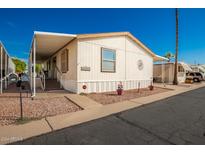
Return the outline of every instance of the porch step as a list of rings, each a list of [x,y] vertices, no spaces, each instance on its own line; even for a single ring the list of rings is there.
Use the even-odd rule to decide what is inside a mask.
[[[48,91],[61,90],[62,90],[64,89],[60,87],[60,84],[57,80],[53,79],[46,79],[46,89],[44,90]]]

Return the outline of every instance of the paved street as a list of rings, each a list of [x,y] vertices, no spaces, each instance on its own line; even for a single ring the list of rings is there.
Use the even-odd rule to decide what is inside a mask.
[[[107,117],[82,124],[64,129],[40,136],[31,138],[21,142],[15,143],[16,144],[205,144],[205,88],[201,88],[196,90],[188,92],[163,100],[144,106],[140,107],[127,111]]]

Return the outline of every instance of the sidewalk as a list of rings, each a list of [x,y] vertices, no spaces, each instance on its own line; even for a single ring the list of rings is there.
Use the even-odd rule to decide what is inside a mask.
[[[6,126],[0,127],[0,144],[5,144],[9,143],[39,135],[54,131],[60,129],[78,124],[107,116],[113,114],[127,110],[154,102],[163,99],[182,93],[192,90],[200,88],[205,86],[205,82],[200,84],[195,84],[187,86],[181,85],[177,86],[171,85],[166,85],[165,89],[166,88],[172,89],[174,90],[162,93],[139,98],[117,103],[112,104],[108,105],[102,105],[91,100],[84,96],[81,96],[80,99],[75,95],[71,94],[70,96],[68,93],[67,97],[83,108],[83,110],[76,112],[60,115],[52,117],[48,117],[41,120],[29,122],[29,123],[21,125],[10,126]],[[155,86],[162,87],[164,86],[161,84],[155,84]]]

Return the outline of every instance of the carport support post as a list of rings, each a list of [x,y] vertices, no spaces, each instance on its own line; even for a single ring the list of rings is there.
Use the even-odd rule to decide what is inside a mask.
[[[2,87],[3,89],[2,81],[3,73],[2,75],[2,70],[3,60],[2,62],[3,58],[2,56],[3,52],[2,50],[3,50],[2,46],[1,45],[0,56],[0,80],[1,78],[0,87],[0,92],[2,95]]]
[[[33,80],[32,71],[32,56],[33,52],[32,54],[33,50],[31,49],[29,60],[29,72],[30,86],[32,91],[33,89],[33,81],[32,78]],[[33,94],[33,91],[32,92]]]
[[[34,98],[36,95],[36,66],[35,68],[36,64],[36,39],[34,36],[33,45],[33,94],[32,98]]]
[[[7,54],[5,54],[5,74],[6,76],[8,72],[7,67]],[[5,88],[7,88],[7,78],[5,78]]]

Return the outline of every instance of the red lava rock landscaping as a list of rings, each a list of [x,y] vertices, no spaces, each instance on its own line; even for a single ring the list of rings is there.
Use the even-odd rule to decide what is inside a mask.
[[[24,118],[33,119],[39,119],[43,118],[47,116],[52,116],[60,114],[63,114],[71,112],[75,112],[80,110],[82,109],[64,97],[56,97],[51,99],[49,98],[43,98],[39,99],[31,100],[31,98],[25,98],[24,96],[23,101],[23,112]],[[5,125],[14,124],[20,117],[20,106],[19,95],[15,94],[14,95],[13,97],[8,97],[12,94],[5,94],[2,96],[0,96],[0,125]]]
[[[86,96],[104,105],[115,103],[132,99],[142,97],[151,95],[159,93],[161,93],[169,91],[170,90],[162,88],[156,87],[155,86],[153,91],[152,89],[152,91],[147,88],[141,89],[138,93],[138,89],[128,90],[123,91],[123,94],[121,95],[117,95],[117,92],[113,91],[114,92],[98,93],[91,93]]]

